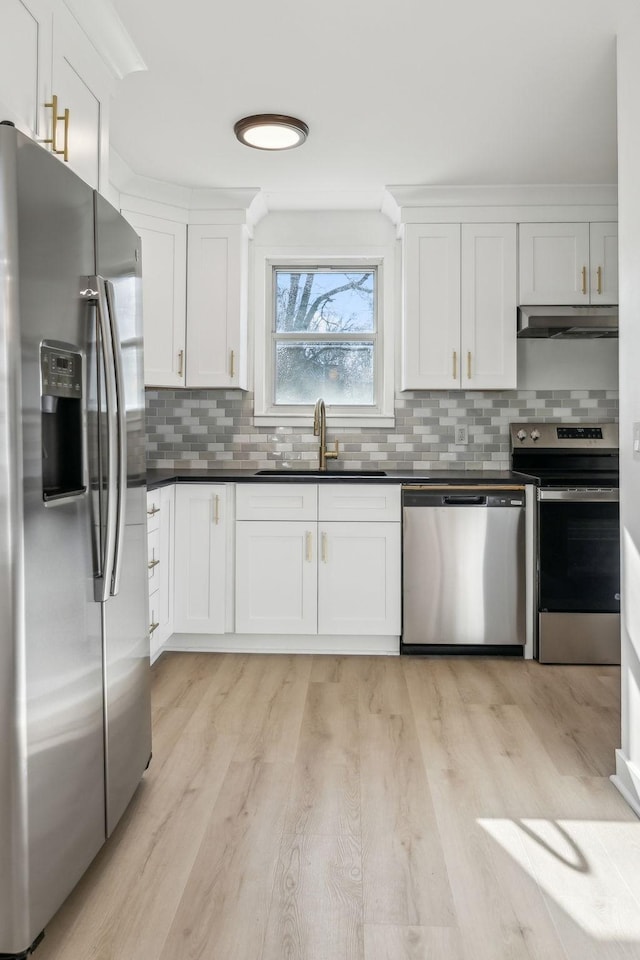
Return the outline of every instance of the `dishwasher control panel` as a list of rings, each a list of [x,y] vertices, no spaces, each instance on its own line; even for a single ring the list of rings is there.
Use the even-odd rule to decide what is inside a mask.
[[[468,491],[460,490],[430,490],[427,486],[419,489],[404,488],[402,495],[403,507],[412,507],[523,507],[525,503],[524,490],[503,492],[492,489],[472,489]]]

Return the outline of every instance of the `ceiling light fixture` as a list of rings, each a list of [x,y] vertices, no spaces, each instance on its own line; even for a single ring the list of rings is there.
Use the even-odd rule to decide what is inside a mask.
[[[307,124],[296,118],[289,116],[277,114],[259,114],[243,118],[234,125],[234,131],[237,138],[243,144],[257,149],[268,150],[285,150],[299,146],[306,140],[309,130]]]

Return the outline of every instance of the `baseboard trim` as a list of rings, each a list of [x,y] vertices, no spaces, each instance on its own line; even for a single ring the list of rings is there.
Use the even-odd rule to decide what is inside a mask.
[[[359,655],[392,656],[399,655],[400,645],[400,636],[367,636],[272,635],[226,634],[222,635],[196,634],[173,634],[167,639],[161,651],[186,652],[246,653],[314,654],[325,655]]]
[[[616,773],[610,777],[610,780],[636,815],[640,818],[640,769],[626,757],[621,750],[616,750]]]

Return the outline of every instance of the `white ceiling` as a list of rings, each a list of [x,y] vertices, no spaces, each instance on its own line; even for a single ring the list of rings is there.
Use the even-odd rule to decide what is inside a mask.
[[[137,174],[189,187],[258,187],[274,198],[309,194],[360,197],[364,206],[388,184],[487,184],[616,183],[615,35],[618,15],[625,0],[388,0],[229,0],[112,0],[149,70],[128,75],[119,85],[112,108],[111,137],[115,149]],[[270,111],[298,115],[310,125],[309,139],[299,150],[272,154],[243,147],[233,138],[233,122],[248,114]]]

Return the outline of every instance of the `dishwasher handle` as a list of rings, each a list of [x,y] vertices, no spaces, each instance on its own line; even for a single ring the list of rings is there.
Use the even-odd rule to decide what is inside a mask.
[[[442,501],[443,505],[487,505],[487,497],[482,495],[474,495],[454,494],[452,495],[446,495],[442,497]]]

